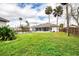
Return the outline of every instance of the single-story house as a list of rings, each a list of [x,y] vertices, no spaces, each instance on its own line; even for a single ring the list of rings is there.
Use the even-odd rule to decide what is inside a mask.
[[[5,26],[6,26],[6,23],[10,21],[6,19],[5,19],[1,17],[0,18],[0,27]]]
[[[41,24],[34,26],[31,27],[32,31],[49,31],[58,32],[60,30],[58,28],[60,27],[54,24],[48,23],[44,23],[42,24]]]

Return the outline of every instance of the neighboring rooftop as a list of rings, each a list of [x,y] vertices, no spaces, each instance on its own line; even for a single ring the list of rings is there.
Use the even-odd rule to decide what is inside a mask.
[[[41,24],[35,26],[31,26],[36,28],[41,27],[51,27],[49,26],[54,27],[59,27],[57,25],[48,23],[45,23]]]
[[[1,17],[0,16],[0,21],[5,22],[9,22],[9,20],[5,19]]]

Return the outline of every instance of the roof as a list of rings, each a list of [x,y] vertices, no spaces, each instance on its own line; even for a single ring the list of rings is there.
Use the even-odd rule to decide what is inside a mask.
[[[1,17],[0,16],[0,21],[5,22],[9,22],[9,20],[5,19]]]
[[[55,24],[45,23],[41,24],[35,26],[31,26],[36,28],[43,27],[51,27],[49,26],[54,27],[59,27]]]

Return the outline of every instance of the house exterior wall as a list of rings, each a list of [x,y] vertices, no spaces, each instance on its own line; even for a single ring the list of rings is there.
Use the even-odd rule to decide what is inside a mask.
[[[59,31],[58,27],[52,27],[52,32],[59,32]]]
[[[52,27],[52,32],[59,32],[59,31],[58,27]],[[45,31],[45,30],[43,29],[39,30],[41,29],[37,30],[35,29],[37,28],[31,28],[31,31]],[[47,30],[46,31],[51,31],[49,29]]]
[[[36,31],[35,27],[30,27],[30,31]]]
[[[6,26],[6,22],[4,22],[0,21],[0,27],[5,26]]]

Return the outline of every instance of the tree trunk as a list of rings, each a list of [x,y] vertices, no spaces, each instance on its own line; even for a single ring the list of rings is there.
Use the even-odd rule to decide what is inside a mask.
[[[20,28],[21,26],[21,20],[20,22]]]
[[[66,12],[67,24],[67,29],[68,37],[70,35],[69,30],[69,20],[68,9],[68,3],[66,6]]]
[[[50,13],[48,16],[49,20],[50,28],[49,26],[49,30],[51,33],[51,29],[50,18]]]
[[[50,13],[48,16],[49,20],[49,24],[50,22]]]
[[[23,31],[21,23],[21,19],[20,22],[20,27],[22,33]]]
[[[58,25],[58,15],[57,17],[57,27]],[[58,26],[57,29],[58,30],[59,30]]]
[[[76,18],[75,15],[74,16],[72,5],[70,3],[71,10],[71,14],[74,19],[76,22],[79,28],[79,21],[78,23],[79,15],[78,13],[77,16]],[[78,8],[77,11],[78,12]]]
[[[78,26],[79,28],[79,24],[78,22]]]

